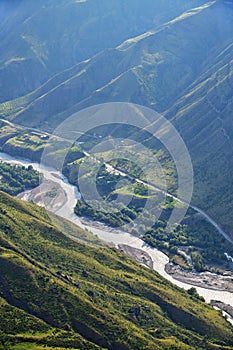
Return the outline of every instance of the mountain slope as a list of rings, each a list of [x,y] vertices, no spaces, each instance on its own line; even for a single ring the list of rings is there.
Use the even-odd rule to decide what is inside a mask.
[[[200,79],[193,83],[188,93],[175,104],[166,114],[168,118],[171,118],[185,140],[190,151],[194,166],[195,178],[195,191],[193,201],[197,203],[213,217],[217,218],[229,235],[233,236],[232,221],[232,205],[233,199],[232,192],[233,146],[232,142],[233,138],[233,125],[232,121],[233,105],[232,93],[233,83],[233,47],[231,44],[227,49],[220,53],[213,68],[204,73]]]
[[[142,35],[131,39],[114,49],[106,50],[89,60],[66,72],[64,77],[60,74],[42,88],[31,95],[20,100],[21,104],[15,118],[16,122],[31,123],[31,115],[35,116],[32,126],[38,125],[45,127],[42,122],[47,121],[49,128],[59,124],[62,120],[73,112],[91,105],[108,101],[128,101],[142,104],[153,107],[159,112],[168,109],[193,81],[197,79],[205,67],[204,63],[212,60],[216,53],[221,50],[232,37],[232,24],[228,26],[222,26],[222,22],[226,20],[226,16],[231,19],[227,9],[223,8],[224,16],[219,16],[219,5],[210,3],[183,14],[159,27],[150,28],[150,30]],[[216,25],[216,18],[220,29],[217,37],[213,35]],[[206,30],[206,40],[200,40],[200,34]],[[54,103],[62,98],[59,104]],[[190,32],[191,27],[196,29]],[[60,114],[65,111],[64,117]],[[205,25],[208,18],[208,26]]]
[[[48,83],[21,102],[26,102],[26,110],[22,109],[18,114],[16,120],[29,123],[32,115],[36,116],[37,126],[41,124],[39,119],[47,120],[50,127],[61,122],[58,118],[53,122],[57,114],[67,110],[76,104],[80,104],[76,110],[86,106],[108,101],[129,101],[151,106],[158,111],[166,110],[175,102],[177,98],[182,96],[189,85],[194,81],[198,79],[200,75],[212,65],[216,55],[220,54],[229,44],[232,39],[232,13],[228,11],[228,7],[218,3],[208,4],[187,12],[160,26],[152,28],[141,36],[128,40],[121,45],[114,49],[106,50],[89,60],[55,77]],[[135,88],[130,84],[129,71],[134,77]],[[57,107],[54,101],[62,95],[62,100]],[[218,28],[217,35],[215,33],[216,27]],[[189,28],[195,28],[191,32]]]
[[[198,4],[204,2],[199,0],[192,0],[188,5],[186,1],[170,0],[165,2],[161,0],[155,2],[151,0],[144,1],[143,7],[140,0],[117,1],[89,0],[84,1],[66,0],[57,2],[52,0],[48,1],[43,0],[35,1],[11,1],[3,0],[0,5],[2,20],[0,27],[1,50],[0,59],[0,74],[1,88],[0,101],[6,101],[23,95],[38,87],[55,74],[93,56],[99,52],[110,47],[115,47],[128,38],[138,35],[149,29],[153,26],[157,26],[165,20],[169,20],[194,4]],[[142,18],[142,8],[144,14]]]
[[[96,248],[72,241],[51,225],[44,210],[32,204],[28,204],[12,198],[8,195],[0,193],[1,252],[0,256],[1,264],[0,282],[1,288],[1,304],[7,323],[1,324],[2,334],[7,334],[8,340],[36,342],[63,347],[66,337],[68,346],[80,349],[95,349],[94,344],[85,343],[85,338],[103,348],[114,349],[194,349],[202,349],[204,345],[208,349],[230,349],[233,343],[232,328],[219,313],[195,297],[191,297],[187,292],[176,287],[166,281],[155,272],[139,265],[114,249],[104,248]],[[28,319],[25,328],[17,326],[16,319]],[[16,315],[15,322],[8,316],[12,313]],[[36,328],[41,335],[33,333]],[[70,331],[62,334],[60,330]],[[51,333],[54,326],[57,330]]]

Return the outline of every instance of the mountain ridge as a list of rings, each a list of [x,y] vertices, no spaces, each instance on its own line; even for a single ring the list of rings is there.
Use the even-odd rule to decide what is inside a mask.
[[[138,35],[154,24],[170,18],[181,11],[189,7],[186,2],[173,1],[169,0],[166,4],[161,0],[156,4],[151,0],[147,0],[143,7],[146,15],[142,21],[140,0],[134,1],[130,0],[126,3],[122,1],[117,2],[111,1],[92,1],[80,2],[67,0],[54,5],[53,1],[43,1],[31,2],[23,1],[10,3],[4,0],[2,6],[3,14],[8,15],[10,23],[5,23],[5,28],[1,27],[2,47],[3,53],[0,57],[0,78],[6,81],[1,97],[2,102],[28,93],[60,71],[91,57],[104,49],[118,45],[129,36]],[[18,59],[6,68],[3,63],[13,58]],[[192,0],[191,4],[204,3],[199,0]],[[14,89],[12,89],[11,82],[14,76]],[[26,81],[25,85],[21,85],[21,81]],[[9,47],[9,40],[14,44]],[[17,60],[23,57],[24,61]],[[93,30],[98,26],[98,31]],[[108,31],[104,30],[107,25]]]

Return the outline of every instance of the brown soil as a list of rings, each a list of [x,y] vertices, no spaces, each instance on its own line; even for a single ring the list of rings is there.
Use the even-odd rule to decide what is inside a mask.
[[[217,275],[209,272],[195,273],[188,271],[186,271],[179,267],[171,264],[166,265],[166,272],[171,275],[174,279],[190,284],[205,288],[216,290],[223,291],[233,292],[233,273],[230,271],[226,272],[225,275]]]
[[[131,247],[127,245],[122,244],[118,246],[119,249],[127,255],[139,263],[146,266],[146,267],[153,268],[153,262],[150,256],[145,252],[139,249]]]
[[[50,180],[44,180],[40,185],[32,190],[27,191],[20,193],[17,197],[22,199],[26,199],[28,201],[32,201],[37,204],[41,206],[43,206],[47,209],[53,212],[57,211],[66,203],[67,199],[65,191],[62,188],[59,184]]]

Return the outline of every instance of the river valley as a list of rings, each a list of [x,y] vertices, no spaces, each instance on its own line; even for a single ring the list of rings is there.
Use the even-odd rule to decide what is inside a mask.
[[[169,258],[162,252],[149,246],[142,240],[128,233],[108,227],[97,222],[86,221],[74,214],[73,209],[80,194],[75,186],[71,185],[64,176],[54,169],[48,167],[28,160],[12,157],[5,153],[0,153],[0,160],[8,162],[27,166],[30,164],[37,170],[43,173],[43,180],[41,185],[36,189],[27,191],[20,195],[21,198],[25,200],[33,200],[39,204],[46,206],[46,208],[60,216],[68,219],[82,228],[91,232],[99,238],[107,243],[118,247],[127,246],[141,252],[145,254],[150,260],[154,270],[176,285],[187,290],[194,286],[200,295],[209,303],[214,299],[232,307],[233,307],[233,294],[229,291],[211,287],[207,284],[205,288],[195,284],[191,278],[189,279],[189,283],[175,279],[175,276],[167,273],[166,267],[169,262]],[[53,200],[46,204],[41,196],[42,193],[54,187],[57,186],[58,191],[56,196]],[[220,276],[214,275],[210,277],[217,280]],[[45,186],[44,190],[40,188],[41,186]],[[229,321],[233,323],[233,319]]]

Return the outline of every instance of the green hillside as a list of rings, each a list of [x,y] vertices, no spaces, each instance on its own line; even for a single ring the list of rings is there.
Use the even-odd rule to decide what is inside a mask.
[[[0,192],[0,238],[1,242],[0,255],[0,284],[1,288],[0,303],[1,313],[0,330],[1,348],[5,349],[7,344],[13,349],[41,349],[45,345],[51,348],[96,349],[100,348],[117,349],[205,349],[233,349],[233,336],[232,327],[218,312],[195,296],[191,297],[187,292],[172,285],[155,272],[137,264],[121,253],[112,248],[103,248],[72,241],[52,225],[45,211],[33,204],[24,203]],[[75,235],[85,235],[82,231],[76,229]],[[63,224],[63,230],[67,226]]]

